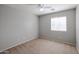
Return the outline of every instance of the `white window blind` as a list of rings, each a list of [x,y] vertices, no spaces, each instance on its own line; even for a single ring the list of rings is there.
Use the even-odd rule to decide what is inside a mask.
[[[65,16],[61,17],[59,17],[51,18],[51,30],[54,31],[67,31],[66,20],[67,22],[67,17]]]

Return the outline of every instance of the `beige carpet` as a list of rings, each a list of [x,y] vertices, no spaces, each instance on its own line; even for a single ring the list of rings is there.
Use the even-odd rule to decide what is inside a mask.
[[[65,44],[63,44],[51,41],[43,39],[36,39],[34,40],[33,40],[29,42],[23,44],[10,49],[7,51],[10,51],[10,53],[15,54],[76,54],[77,52],[76,48],[72,46]]]

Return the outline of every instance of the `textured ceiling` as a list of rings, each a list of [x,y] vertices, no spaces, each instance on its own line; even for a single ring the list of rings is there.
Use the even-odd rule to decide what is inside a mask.
[[[8,6],[20,9],[24,11],[28,11],[36,15],[44,15],[45,14],[57,12],[66,10],[76,8],[76,4],[52,4],[49,6],[53,7],[51,8],[55,10],[52,10],[40,11],[40,8],[38,4],[21,4],[17,5],[13,4],[12,5],[8,5]]]

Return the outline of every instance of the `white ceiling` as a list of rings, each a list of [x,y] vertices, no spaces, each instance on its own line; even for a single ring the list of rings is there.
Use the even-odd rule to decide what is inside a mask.
[[[15,8],[18,8],[22,10],[27,11],[27,10],[36,15],[44,15],[45,14],[57,12],[66,10],[76,8],[76,4],[51,4],[51,7],[56,10],[48,11],[40,11],[40,9],[38,5],[39,4],[20,4],[18,5],[7,5]]]

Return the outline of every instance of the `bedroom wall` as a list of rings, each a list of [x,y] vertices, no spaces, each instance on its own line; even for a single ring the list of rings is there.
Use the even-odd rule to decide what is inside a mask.
[[[2,51],[15,46],[28,41],[38,38],[38,17],[34,15],[29,11],[26,12],[19,9],[18,9],[4,5],[0,5],[0,51]]]
[[[53,13],[45,15],[39,16],[40,18],[39,22],[40,20],[40,27],[39,25],[40,29],[39,32],[40,30],[39,34],[40,32],[40,38],[47,39],[53,41],[57,41],[58,42],[70,44],[75,45],[76,43],[76,28],[75,30],[76,26],[75,24],[76,20],[75,22],[76,18],[76,15],[75,17],[76,13],[75,9],[70,9],[72,10],[68,10],[60,12]],[[66,32],[60,31],[51,31],[51,17],[60,17],[61,16],[66,16],[67,18],[67,31]]]
[[[79,5],[77,5],[76,12],[76,46],[79,53]]]

